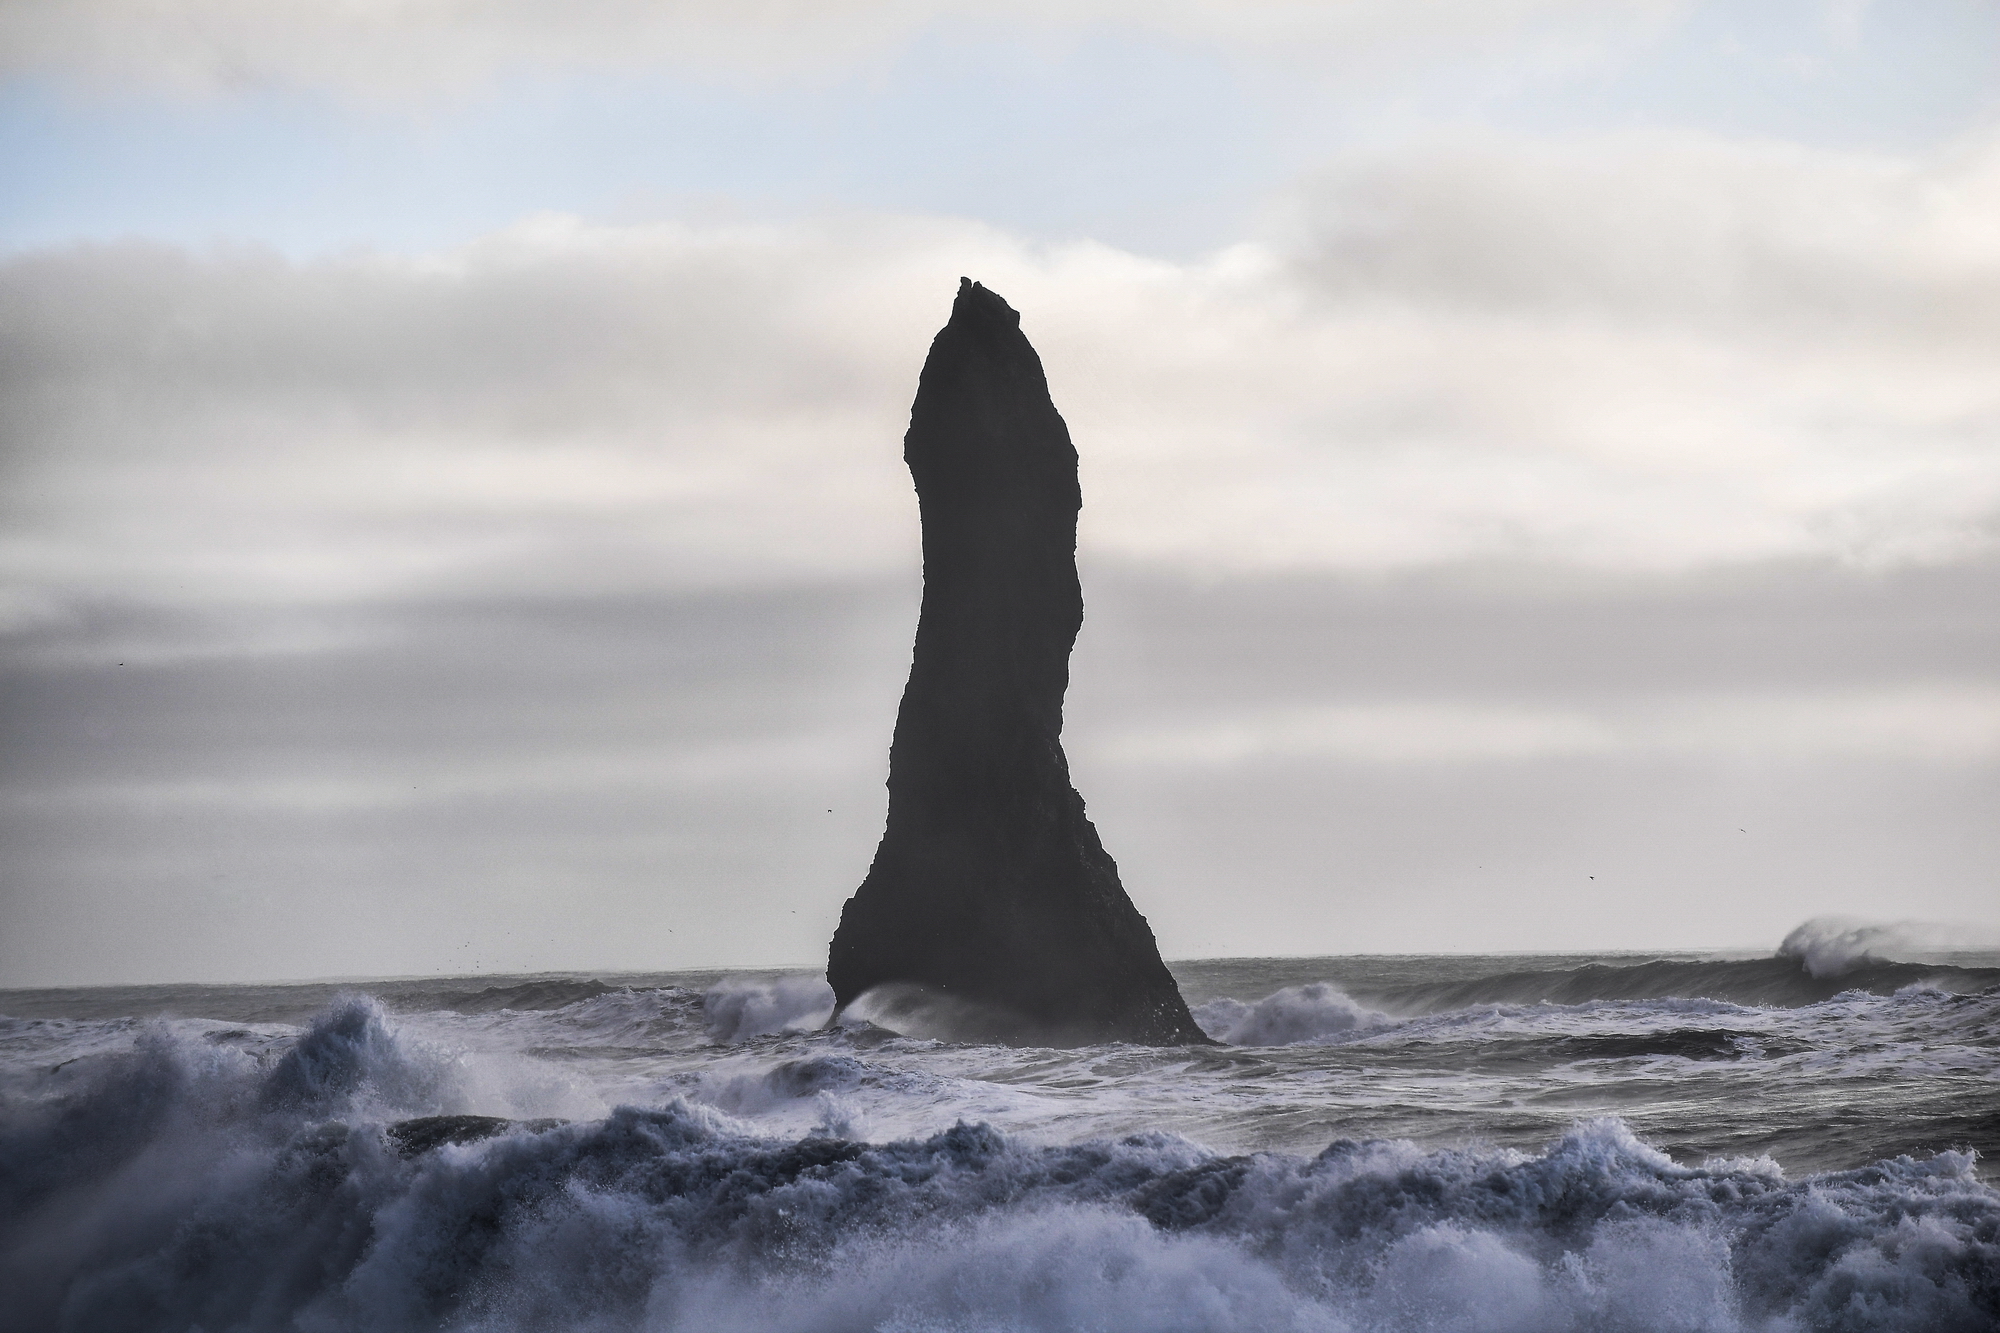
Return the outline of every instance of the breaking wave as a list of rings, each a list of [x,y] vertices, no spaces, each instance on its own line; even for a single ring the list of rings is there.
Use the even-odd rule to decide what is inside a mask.
[[[1480,1005],[1571,1004],[1684,998],[1747,1005],[1794,1007],[1817,1004],[1854,990],[1884,997],[1915,985],[1953,993],[1978,993],[2000,985],[2000,968],[1880,960],[1863,953],[1848,957],[1838,968],[1816,973],[1802,956],[1789,954],[1745,960],[1660,960],[1628,965],[1594,963],[1574,968],[1509,972],[1462,982],[1394,987],[1368,997],[1393,1012],[1428,1013]]]
[[[1197,1006],[1193,1015],[1206,1034],[1226,1044],[1241,1046],[1274,1046],[1316,1041],[1336,1041],[1378,1030],[1392,1021],[1382,1013],[1361,1006],[1327,982],[1285,988],[1252,1004],[1226,997]]]
[[[1916,921],[1872,923],[1841,917],[1819,917],[1806,921],[1789,932],[1778,948],[1779,957],[1796,959],[1813,978],[1839,978],[1866,967],[1878,967],[1897,961],[1922,961],[1922,957],[1995,943],[1988,931]]]
[[[1539,1150],[1424,1150],[1402,1140],[1338,1141],[1316,1155],[1219,1155],[1173,1134],[1136,1134],[1053,1146],[976,1123],[885,1143],[854,1142],[833,1129],[794,1138],[755,1133],[723,1110],[680,1100],[560,1121],[473,1113],[478,1073],[458,1054],[412,1039],[367,998],[348,997],[290,1037],[187,1023],[147,1025],[136,1042],[43,1068],[0,1103],[0,1330],[36,1330],[594,1330],[1290,1330],[1582,1333],[1586,1330],[1990,1330],[2000,1318],[2000,1194],[1977,1181],[1971,1153],[1941,1151],[1793,1181],[1767,1158],[1679,1165],[1612,1118],[1581,1123]],[[1227,1032],[1265,1041],[1332,1037],[1379,1021],[1330,987],[1304,986],[1227,1014]],[[771,1069],[762,1096],[810,1097],[856,1085],[866,1070],[829,1037],[821,1054]],[[805,988],[727,992],[730,1035],[807,1017]]]
[[[822,976],[787,975],[764,981],[729,981],[713,987],[703,996],[703,1019],[708,1039],[719,1044],[734,1044],[756,1037],[791,1031],[803,1031],[822,1026],[832,1015],[835,994]]]

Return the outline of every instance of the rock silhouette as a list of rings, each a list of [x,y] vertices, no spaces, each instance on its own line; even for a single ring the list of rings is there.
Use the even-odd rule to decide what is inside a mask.
[[[839,1013],[866,993],[868,1011],[895,1026],[899,1015],[933,1035],[1028,1044],[1205,1042],[1072,785],[1060,736],[1069,657],[1084,614],[1074,555],[1080,496],[1075,448],[1049,394],[1041,363],[1005,300],[963,278],[948,323],[935,338],[921,376],[904,447],[923,515],[924,592],[912,663],[891,746],[887,827],[866,880],[846,905],[830,947],[828,973]]]

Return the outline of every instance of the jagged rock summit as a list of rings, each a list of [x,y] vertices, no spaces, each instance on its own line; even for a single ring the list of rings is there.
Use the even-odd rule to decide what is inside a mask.
[[[1080,499],[1076,453],[1016,311],[981,285],[962,278],[949,322],[935,338],[921,376],[904,447],[923,515],[924,591],[910,674],[891,749],[887,828],[865,882],[846,904],[830,947],[828,974],[839,1013],[866,994],[877,1012],[924,1012],[928,1030],[962,1039],[1064,1045],[1120,1040],[1153,1044],[1204,1043],[1145,921],[1128,898],[1071,781],[1060,739],[1069,656],[1084,613],[1074,556]]]

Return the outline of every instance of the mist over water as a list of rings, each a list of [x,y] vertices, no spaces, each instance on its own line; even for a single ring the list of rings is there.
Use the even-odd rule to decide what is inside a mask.
[[[1807,921],[1789,932],[1779,947],[1778,957],[1798,960],[1813,978],[1841,977],[1864,967],[1876,967],[1893,961],[1948,960],[1956,953],[2000,950],[2000,932],[1971,926],[1912,921],[1873,923],[1842,917],[1818,917]]]
[[[1777,956],[1354,957],[1181,963],[1174,970],[1216,1048],[1016,1049],[909,1037],[857,1019],[832,1028],[825,980],[807,972],[439,979],[364,986],[156,987],[0,993],[0,1245],[0,1330],[911,1330],[1991,1330],[2000,1316],[2000,954],[1935,955],[1877,936],[1839,943],[1847,927],[1794,935]]]

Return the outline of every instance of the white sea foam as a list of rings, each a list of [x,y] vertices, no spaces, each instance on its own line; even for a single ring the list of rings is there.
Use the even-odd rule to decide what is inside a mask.
[[[1613,1120],[1581,1126],[1541,1152],[1427,1152],[1401,1142],[1339,1143],[1318,1157],[1219,1158],[1169,1135],[1033,1148],[976,1125],[884,1145],[747,1137],[731,1121],[682,1102],[406,1154],[378,1122],[326,1119],[337,1105],[395,1103],[418,1087],[381,1016],[356,1002],[333,1009],[277,1061],[219,1060],[159,1031],[69,1097],[8,1120],[5,1149],[10,1226],[0,1272],[13,1296],[0,1328],[251,1328],[714,1330],[974,1329],[1514,1331],[1798,1327],[1968,1330],[1983,1327],[1982,1284],[2000,1261],[2000,1198],[1976,1181],[1963,1153],[1793,1184],[1768,1163],[1678,1166]],[[798,1072],[802,1088],[861,1076],[838,1063]],[[75,1111],[112,1114],[79,1136]]]
[[[1385,1014],[1361,1006],[1331,984],[1322,982],[1283,989],[1252,1004],[1224,997],[1201,1005],[1193,1012],[1197,1022],[1212,1038],[1236,1046],[1271,1046],[1348,1038],[1387,1026],[1391,1021]]]
[[[719,1044],[733,1044],[759,1036],[820,1027],[831,1017],[835,994],[822,976],[787,975],[763,981],[731,981],[710,989],[703,998],[704,1023],[710,1040]]]
[[[1805,921],[1788,933],[1778,948],[1779,956],[1797,959],[1814,978],[1841,977],[1869,963],[1919,960],[1942,953],[2000,947],[2000,933],[1989,928],[1920,921],[1869,922],[1850,917],[1824,916]]]
[[[1992,1034],[2000,994],[1851,992],[1797,1009],[1668,1000],[1496,1005],[1392,1021],[1325,982],[1200,1008],[1233,1049],[1026,1051],[902,1040],[873,1029],[819,1031],[817,977],[718,987],[613,987],[547,1010],[388,1012],[368,997],[344,997],[303,1025],[0,1019],[0,1333],[139,1329],[640,1333],[686,1330],[1337,1330],[1347,1333],[1987,1332],[2000,1320],[2000,1198],[1965,1151],[1852,1157],[1853,1169],[1790,1175],[1757,1149],[1693,1165],[1685,1141],[1726,1128],[1740,1145],[1767,1137],[1773,1108],[1865,1078],[1872,1107],[1899,1096],[1940,1147],[1977,1126],[1947,1092],[2000,1078]],[[1501,1109],[1518,1100],[1570,1108],[1637,1090],[1632,1123],[1602,1117],[1564,1128],[1561,1109]],[[1513,1124],[1512,1146],[1482,1146],[1461,1127]],[[1259,1136],[1288,1150],[1243,1152]]]

